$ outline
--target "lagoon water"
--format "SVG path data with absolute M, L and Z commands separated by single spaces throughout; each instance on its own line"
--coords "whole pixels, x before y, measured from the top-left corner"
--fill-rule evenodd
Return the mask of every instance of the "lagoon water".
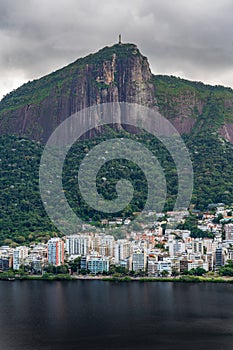
M 51 282 L 41 281 L 20 281 L 6 282 L 0 281 L 0 350 L 76 350 L 80 349 L 107 350 L 115 349 L 134 350 L 140 349 L 179 350 L 188 349 L 209 350 L 233 350 L 233 285 L 219 284 L 205 284 L 157 282 L 128 282 L 74 281 Z

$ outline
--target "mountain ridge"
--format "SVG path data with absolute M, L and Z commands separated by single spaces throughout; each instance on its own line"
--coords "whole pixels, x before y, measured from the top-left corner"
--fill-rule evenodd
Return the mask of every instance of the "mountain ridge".
M 189 133 L 199 128 L 203 121 L 209 122 L 214 131 L 218 131 L 226 139 L 233 142 L 233 90 L 227 87 L 206 85 L 200 82 L 195 82 L 171 76 L 152 74 L 147 58 L 143 56 L 135 44 L 116 44 L 112 46 L 107 46 L 97 52 L 78 59 L 72 63 L 41 78 L 25 84 L 5 96 L 0 102 L 0 134 L 15 134 L 19 136 L 26 136 L 32 139 L 45 143 L 52 132 L 61 122 L 72 114 L 91 105 L 108 102 L 122 102 L 137 103 L 145 106 L 159 109 L 160 113 L 170 120 L 181 134 Z M 206 111 L 211 102 L 217 105 L 218 113 L 209 115 Z

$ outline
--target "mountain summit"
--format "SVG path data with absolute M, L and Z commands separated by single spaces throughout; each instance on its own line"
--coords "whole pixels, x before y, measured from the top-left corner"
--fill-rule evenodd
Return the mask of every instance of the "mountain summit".
M 154 87 L 151 82 L 152 76 L 147 59 L 141 54 L 136 45 L 132 44 L 122 44 L 120 43 L 113 46 L 104 48 L 94 54 L 90 54 L 59 70 L 40 79 L 25 84 L 18 89 L 7 95 L 0 103 L 0 128 L 2 133 L 15 133 L 21 136 L 26 135 L 36 140 L 45 141 L 49 137 L 51 133 L 61 122 L 72 114 L 82 109 L 97 104 L 108 102 L 125 102 L 136 103 L 148 106 L 153 106 L 155 100 Z
M 55 128 L 64 120 L 75 112 L 93 105 L 108 102 L 122 102 L 137 103 L 145 106 L 158 108 L 161 113 L 173 123 L 180 133 L 198 133 L 204 129 L 210 129 L 214 132 L 218 131 L 223 137 L 233 142 L 233 90 L 219 86 L 205 85 L 199 82 L 193 82 L 170 76 L 152 75 L 147 58 L 142 55 L 135 44 L 124 44 L 120 42 L 112 46 L 106 47 L 95 53 L 79 59 L 73 63 L 40 79 L 29 82 L 5 96 L 0 103 L 0 134 L 14 134 L 27 137 L 45 143 Z

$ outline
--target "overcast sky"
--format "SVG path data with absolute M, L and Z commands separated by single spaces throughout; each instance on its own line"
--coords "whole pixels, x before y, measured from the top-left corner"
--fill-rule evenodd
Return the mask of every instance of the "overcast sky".
M 105 46 L 109 46 L 118 41 L 118 34 L 122 33 L 123 42 L 131 42 L 137 44 L 142 53 L 148 57 L 153 73 L 174 75 L 213 84 L 220 84 L 233 87 L 233 0 L 114 0 L 0 0 L 0 98 L 6 93 L 28 81 L 45 75 L 89 53 L 94 52 Z

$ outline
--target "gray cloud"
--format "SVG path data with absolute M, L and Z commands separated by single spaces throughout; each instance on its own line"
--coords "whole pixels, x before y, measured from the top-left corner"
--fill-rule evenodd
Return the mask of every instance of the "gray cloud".
M 233 87 L 233 55 L 232 22 L 233 2 L 229 0 L 223 0 L 216 2 L 208 0 L 197 0 L 193 1 L 181 0 L 121 0 L 116 2 L 107 0 L 98 1 L 94 0 L 23 0 L 19 1 L 9 0 L 0 0 L 0 96 L 27 81 L 39 77 L 52 71 L 104 46 L 112 44 L 117 41 L 118 32 L 123 34 L 123 41 L 136 43 L 140 49 L 149 59 L 152 70 L 155 74 L 172 74 L 194 80 L 201 80 L 207 83 L 228 85 Z

